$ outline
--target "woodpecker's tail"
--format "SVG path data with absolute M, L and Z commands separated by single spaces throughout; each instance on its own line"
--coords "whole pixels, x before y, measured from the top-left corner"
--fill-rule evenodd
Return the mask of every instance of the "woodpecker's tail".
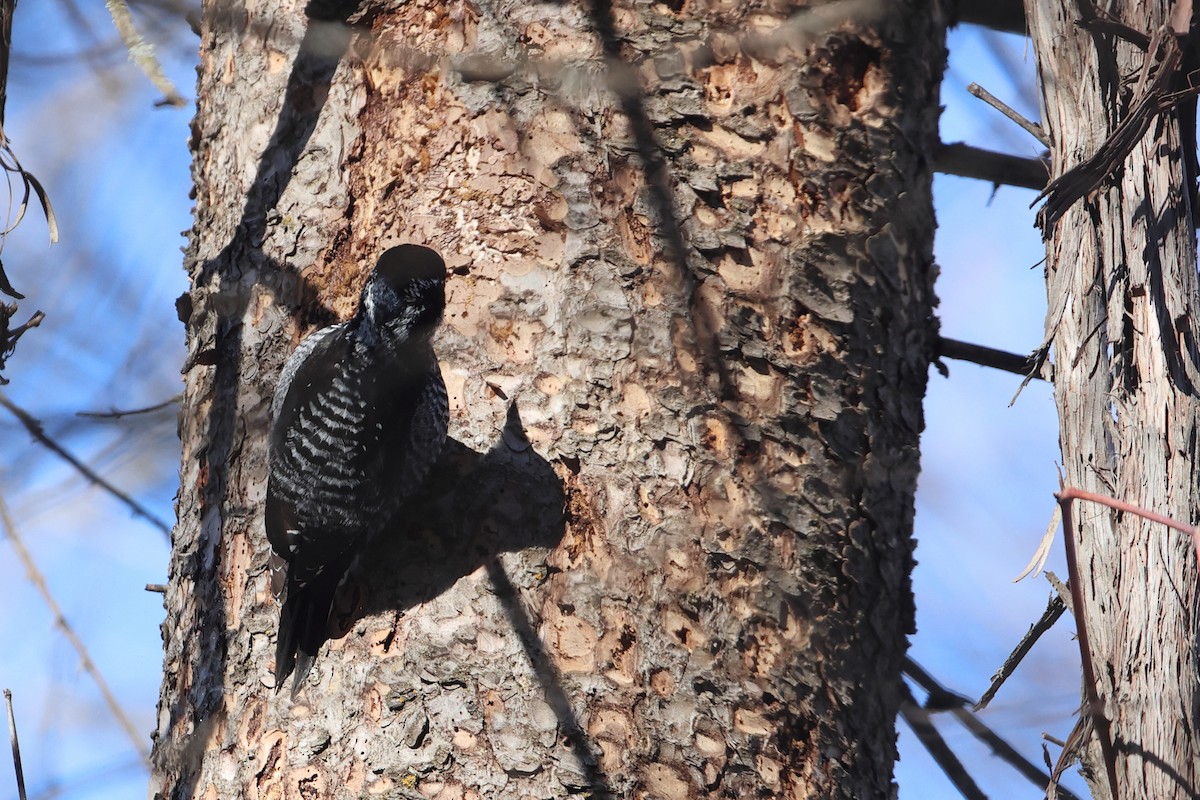
M 328 622 L 342 574 L 336 570 L 326 570 L 307 581 L 297 581 L 290 572 L 287 579 L 287 591 L 280 613 L 275 663 L 275 688 L 278 693 L 289 675 L 294 672 L 291 695 L 294 697 L 310 671 L 320 648 L 327 638 Z

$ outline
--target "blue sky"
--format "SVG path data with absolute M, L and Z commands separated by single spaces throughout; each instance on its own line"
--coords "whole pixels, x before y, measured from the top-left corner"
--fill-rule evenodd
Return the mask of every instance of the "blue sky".
M 2 257 L 13 283 L 27 294 L 18 319 L 39 308 L 47 321 L 23 340 L 7 371 L 9 396 L 46 423 L 47 432 L 168 521 L 179 470 L 174 410 L 114 422 L 81 421 L 74 412 L 159 403 L 179 391 L 184 334 L 173 301 L 186 288 L 179 233 L 190 225 L 188 127 L 192 111 L 153 107 L 159 95 L 118 49 L 99 55 L 100 73 L 74 58 L 47 66 L 47 56 L 90 50 L 95 43 L 64 20 L 60 3 L 24 3 L 17 9 L 6 128 L 24 165 L 45 182 L 58 211 L 62 242 L 50 249 L 36 208 L 8 242 Z M 1017 377 L 950 361 L 949 380 L 931 372 L 916 530 L 918 627 L 911 655 L 952 689 L 975 697 L 1045 605 L 1049 590 L 1042 579 L 1010 582 L 1029 559 L 1051 515 L 1056 478 L 1057 432 L 1049 387 L 1033 383 L 1010 408 Z M 58 601 L 139 730 L 152 730 L 161 669 L 161 597 L 142 588 L 165 580 L 168 551 L 164 537 L 35 444 L 0 410 L 0 492 Z M 15 691 L 29 795 L 85 800 L 144 796 L 146 774 L 4 539 L 0 542 L 0 666 L 0 684 Z M 1025 353 L 1041 342 L 1044 307 L 1040 237 L 1033 227 L 1032 192 L 939 175 L 936 185 L 941 330 L 951 337 Z M 1032 156 L 1039 150 L 1034 140 L 964 91 L 972 79 L 1034 117 L 1033 68 L 1023 40 L 962 28 L 951 37 L 951 65 L 943 90 L 943 138 Z M 1078 702 L 1078 656 L 1065 620 L 1039 645 L 983 718 L 1039 763 L 1041 733 L 1067 734 Z M 951 719 L 938 726 L 992 797 L 1040 797 L 1040 793 L 988 753 Z M 958 795 L 901 725 L 902 758 L 897 771 L 902 798 L 952 798 Z M 179 19 L 158 52 L 182 94 L 192 96 L 196 39 Z M 101 3 L 84 10 L 102 42 L 113 38 Z M 9 767 L 0 765 L 0 799 L 16 798 Z M 1057 547 L 1050 568 L 1063 572 Z
M 919 626 L 909 654 L 950 688 L 978 699 L 1009 653 L 1046 606 L 1050 591 L 1044 578 L 1012 582 L 1029 561 L 1052 515 L 1057 484 L 1058 434 L 1050 386 L 1032 382 L 1010 408 L 1019 377 L 952 360 L 948 380 L 932 371 L 925 406 L 927 428 L 922 439 L 922 470 L 917 501 L 917 566 L 914 576 Z M 1008 187 L 995 192 L 983 182 L 941 175 L 935 179 L 939 310 L 943 336 L 1025 354 L 1041 345 L 1046 306 L 1040 233 L 1033 227 L 1032 191 Z M 1032 52 L 1022 37 L 987 33 L 967 25 L 951 33 L 949 66 L 942 89 L 942 138 L 1025 156 L 1037 156 L 1042 146 L 1008 120 L 966 92 L 966 85 L 976 81 L 1031 119 L 1039 119 Z M 1043 731 L 1065 739 L 1079 703 L 1079 661 L 1073 623 L 1064 618 L 1043 638 L 981 717 L 1035 763 L 1042 764 L 1040 737 Z M 948 716 L 937 727 L 991 797 L 1042 797 L 1038 790 L 997 759 Z M 902 798 L 959 798 L 907 729 L 901 724 L 901 761 L 896 770 Z M 1066 578 L 1059 537 L 1047 568 Z M 1086 797 L 1081 780 L 1071 772 L 1064 784 Z

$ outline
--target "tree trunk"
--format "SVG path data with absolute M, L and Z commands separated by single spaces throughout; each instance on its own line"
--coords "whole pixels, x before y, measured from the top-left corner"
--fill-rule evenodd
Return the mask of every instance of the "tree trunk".
M 934 333 L 930 153 L 935 140 L 944 19 L 938 3 L 857 1 L 789 12 L 689 3 L 606 5 L 406 2 L 358 15 L 353 42 L 277 1 L 252 4 L 206 3 L 194 139 L 197 209 L 187 261 L 191 275 L 182 482 L 171 572 L 153 792 L 165 797 L 333 797 L 546 798 L 578 793 L 646 798 L 891 798 L 900 666 L 913 622 L 911 532 L 923 392 Z M 295 701 L 270 685 L 277 606 L 268 593 L 262 512 L 269 399 L 280 364 L 306 330 L 350 314 L 366 271 L 386 246 L 408 240 L 436 248 L 450 265 L 447 318 L 436 342 L 452 404 L 450 449 L 427 488 L 351 583 L 334 636 Z
M 1197 488 L 1198 348 L 1197 261 L 1183 147 L 1195 147 L 1194 132 L 1183 142 L 1179 115 L 1174 110 L 1159 117 L 1099 189 L 1070 206 L 1047 231 L 1048 340 L 1053 344 L 1065 483 L 1117 498 L 1195 525 L 1200 519 Z M 1103 713 L 1110 722 L 1120 798 L 1191 798 L 1200 795 L 1197 703 L 1200 681 L 1196 663 L 1197 567 L 1188 538 L 1136 517 L 1085 504 L 1074 514 L 1083 606 Z M 1134 86 L 1148 56 L 1129 42 L 1076 27 L 1078 7 L 1070 3 L 1026 0 L 1044 96 L 1046 126 L 1053 139 L 1052 174 L 1056 178 L 1095 154 L 1135 105 Z M 1160 29 L 1176 4 L 1162 0 L 1127 0 L 1113 11 L 1122 21 L 1148 34 Z M 1103 763 L 1093 742 L 1088 775 L 1095 797 L 1111 797 Z

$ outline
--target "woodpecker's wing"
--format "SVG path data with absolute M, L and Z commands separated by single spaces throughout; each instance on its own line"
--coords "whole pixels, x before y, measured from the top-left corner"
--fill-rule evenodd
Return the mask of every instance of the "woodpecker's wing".
M 435 396 L 445 397 L 435 363 L 419 357 L 408 363 L 371 350 L 350 336 L 326 336 L 293 373 L 286 393 L 277 399 L 278 414 L 271 432 L 271 471 L 269 493 L 270 508 L 272 548 L 295 568 L 329 564 L 360 537 L 376 533 L 389 522 L 403 498 L 417 488 L 410 476 L 416 466 L 421 478 L 438 452 L 425 446 L 423 435 L 414 437 L 414 426 L 428 429 L 432 376 L 437 378 Z
M 272 422 L 269 439 L 269 456 L 271 464 L 266 503 L 265 523 L 268 539 L 278 557 L 290 562 L 295 552 L 296 536 L 300 529 L 298 510 L 294 501 L 297 486 L 279 486 L 278 464 L 284 460 L 289 434 L 298 425 L 301 410 L 314 392 L 333 381 L 341 364 L 348 355 L 349 345 L 345 332 L 346 323 L 323 328 L 305 338 L 284 364 L 272 402 Z M 273 589 L 282 589 L 273 576 Z
M 310 369 L 317 362 L 328 364 L 329 358 L 309 358 L 319 346 L 324 343 L 323 350 L 332 356 L 337 353 L 328 351 L 334 343 L 329 341 L 330 337 L 341 340 L 340 347 L 345 349 L 347 345 L 344 333 L 348 323 L 340 323 L 316 331 L 304 338 L 286 361 L 278 379 L 271 407 L 271 416 L 273 425 L 277 426 L 280 419 L 282 409 L 296 375 L 307 360 Z
M 302 417 L 311 415 L 312 400 L 340 375 L 350 354 L 345 322 L 316 332 L 305 338 L 284 364 L 272 402 L 272 425 L 269 438 L 271 468 L 265 506 L 265 527 L 273 552 L 269 562 L 272 593 L 282 602 L 278 627 L 275 666 L 276 690 L 280 689 L 294 669 L 293 696 L 306 677 L 326 633 L 328 618 L 354 540 L 333 529 L 323 532 L 312 525 L 319 520 L 304 520 L 306 509 L 300 507 L 305 490 L 320 482 L 320 456 L 315 453 L 313 474 L 297 474 L 294 449 L 297 445 L 297 430 L 303 426 Z M 309 429 L 312 442 L 320 443 L 320 435 Z

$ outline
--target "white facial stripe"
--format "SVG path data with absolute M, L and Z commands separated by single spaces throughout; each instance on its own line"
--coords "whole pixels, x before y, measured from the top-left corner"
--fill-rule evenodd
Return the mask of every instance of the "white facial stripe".
M 368 319 L 373 323 L 375 319 L 375 311 L 374 292 L 369 289 L 364 296 L 364 301 L 365 313 Z

